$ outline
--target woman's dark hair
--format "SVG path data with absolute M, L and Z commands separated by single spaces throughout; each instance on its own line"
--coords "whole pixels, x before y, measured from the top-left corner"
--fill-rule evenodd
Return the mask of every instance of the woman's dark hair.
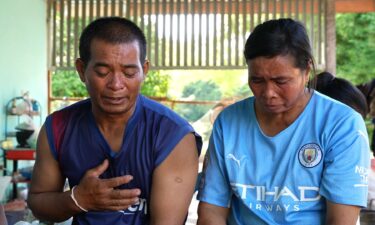
M 322 72 L 316 76 L 316 90 L 323 94 L 324 94 L 345 104 L 351 107 L 359 113 L 360 113 L 364 119 L 368 113 L 368 109 L 366 99 L 362 92 L 355 86 L 348 81 L 342 78 L 335 77 L 331 74 L 327 72 Z
M 368 106 L 370 106 L 371 102 L 371 100 L 372 102 L 374 97 L 375 99 L 375 78 L 369 81 L 370 82 L 360 84 L 356 86 L 365 96 L 367 101 Z
M 104 17 L 95 20 L 88 25 L 83 31 L 80 37 L 79 50 L 81 60 L 87 65 L 87 64 L 91 58 L 91 53 L 90 49 L 92 41 L 96 39 L 115 44 L 125 43 L 129 43 L 135 41 L 138 43 L 140 52 L 140 60 L 142 64 L 145 62 L 146 56 L 146 46 L 147 48 L 146 40 L 144 34 L 141 30 L 136 24 L 129 20 L 124 18 L 118 17 Z
M 271 58 L 279 55 L 283 56 L 288 55 L 292 56 L 295 61 L 295 66 L 302 70 L 307 70 L 311 64 L 313 75 L 315 71 L 315 66 L 309 39 L 305 27 L 300 23 L 291 19 L 284 18 L 280 19 L 267 21 L 257 26 L 250 35 L 246 42 L 245 47 L 244 54 L 246 61 L 259 57 L 267 57 Z M 310 85 L 314 86 L 314 82 L 309 82 Z

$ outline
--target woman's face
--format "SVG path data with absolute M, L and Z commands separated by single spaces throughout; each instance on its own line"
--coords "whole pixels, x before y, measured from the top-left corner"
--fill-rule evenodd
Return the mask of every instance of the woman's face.
M 264 57 L 258 57 L 248 61 L 248 71 L 249 75 L 248 83 L 256 99 L 255 102 L 256 110 L 263 113 L 272 114 L 281 114 L 290 112 L 294 110 L 297 110 L 306 103 L 306 89 L 305 87 L 308 81 L 310 69 L 302 70 L 296 67 L 293 57 L 288 55 L 282 56 L 281 55 L 270 58 Z

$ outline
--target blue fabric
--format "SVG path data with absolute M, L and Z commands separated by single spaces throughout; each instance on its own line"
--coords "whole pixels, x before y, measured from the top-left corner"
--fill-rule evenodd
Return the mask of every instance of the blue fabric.
M 256 225 L 265 224 L 324 224 L 326 213 L 326 199 L 335 203 L 355 205 L 365 207 L 367 199 L 367 177 L 369 166 L 369 147 L 368 138 L 364 122 L 359 114 L 346 106 L 315 91 L 305 109 L 291 125 L 273 137 L 266 136 L 260 128 L 254 112 L 254 97 L 249 98 L 228 107 L 221 113 L 215 123 L 209 145 L 207 166 L 204 172 L 198 196 L 199 200 L 218 206 L 231 208 L 227 223 L 231 225 L 246 224 Z
M 71 187 L 77 185 L 86 171 L 100 164 L 107 157 L 110 162 L 110 167 L 100 177 L 107 178 L 130 174 L 135 178 L 128 184 L 121 186 L 120 188 L 141 188 L 140 203 L 118 212 L 93 212 L 83 213 L 75 216 L 73 224 L 93 224 L 108 225 L 119 224 L 123 225 L 134 224 L 149 224 L 150 211 L 149 206 L 153 170 L 160 165 L 184 136 L 189 133 L 194 133 L 196 138 L 198 151 L 200 152 L 202 142 L 200 137 L 186 121 L 181 118 L 171 110 L 160 104 L 144 97 L 138 96 L 136 108 L 126 127 L 123 144 L 119 152 L 112 151 L 96 125 L 91 109 L 91 104 L 90 100 L 83 101 L 62 110 L 54 113 L 47 118 L 46 125 L 47 136 L 52 150 L 58 161 L 63 175 L 67 177 Z

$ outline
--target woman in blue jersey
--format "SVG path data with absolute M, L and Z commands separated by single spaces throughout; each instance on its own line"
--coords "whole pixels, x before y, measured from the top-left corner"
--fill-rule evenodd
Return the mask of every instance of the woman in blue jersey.
M 291 19 L 279 19 L 265 22 L 256 27 L 247 40 L 244 53 L 248 66 L 248 84 L 254 96 L 243 100 L 224 109 L 215 122 L 208 149 L 207 165 L 204 171 L 198 197 L 200 201 L 198 212 L 198 225 L 245 224 L 253 225 L 268 224 L 302 224 L 306 225 L 335 224 L 355 224 L 358 218 L 360 208 L 366 206 L 367 189 L 367 177 L 369 165 L 369 151 L 368 138 L 364 122 L 360 115 L 351 108 L 313 90 L 309 77 L 314 71 L 314 62 L 307 34 L 303 25 Z

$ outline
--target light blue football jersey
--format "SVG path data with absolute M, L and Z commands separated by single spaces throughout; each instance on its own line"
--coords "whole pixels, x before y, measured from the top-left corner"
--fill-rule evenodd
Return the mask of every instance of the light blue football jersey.
M 230 211 L 227 223 L 231 225 L 246 224 L 256 225 L 265 224 L 291 224 L 316 225 L 325 223 L 326 213 L 326 200 L 336 203 L 362 206 L 366 206 L 367 196 L 367 177 L 370 162 L 368 137 L 363 119 L 360 115 L 349 107 L 314 91 L 308 104 L 296 120 L 288 127 L 275 136 L 269 137 L 262 132 L 256 119 L 254 108 L 254 97 L 246 99 L 226 108 L 219 116 L 214 125 L 208 149 L 207 166 L 203 174 L 198 197 L 200 201 L 223 207 L 229 207 Z

